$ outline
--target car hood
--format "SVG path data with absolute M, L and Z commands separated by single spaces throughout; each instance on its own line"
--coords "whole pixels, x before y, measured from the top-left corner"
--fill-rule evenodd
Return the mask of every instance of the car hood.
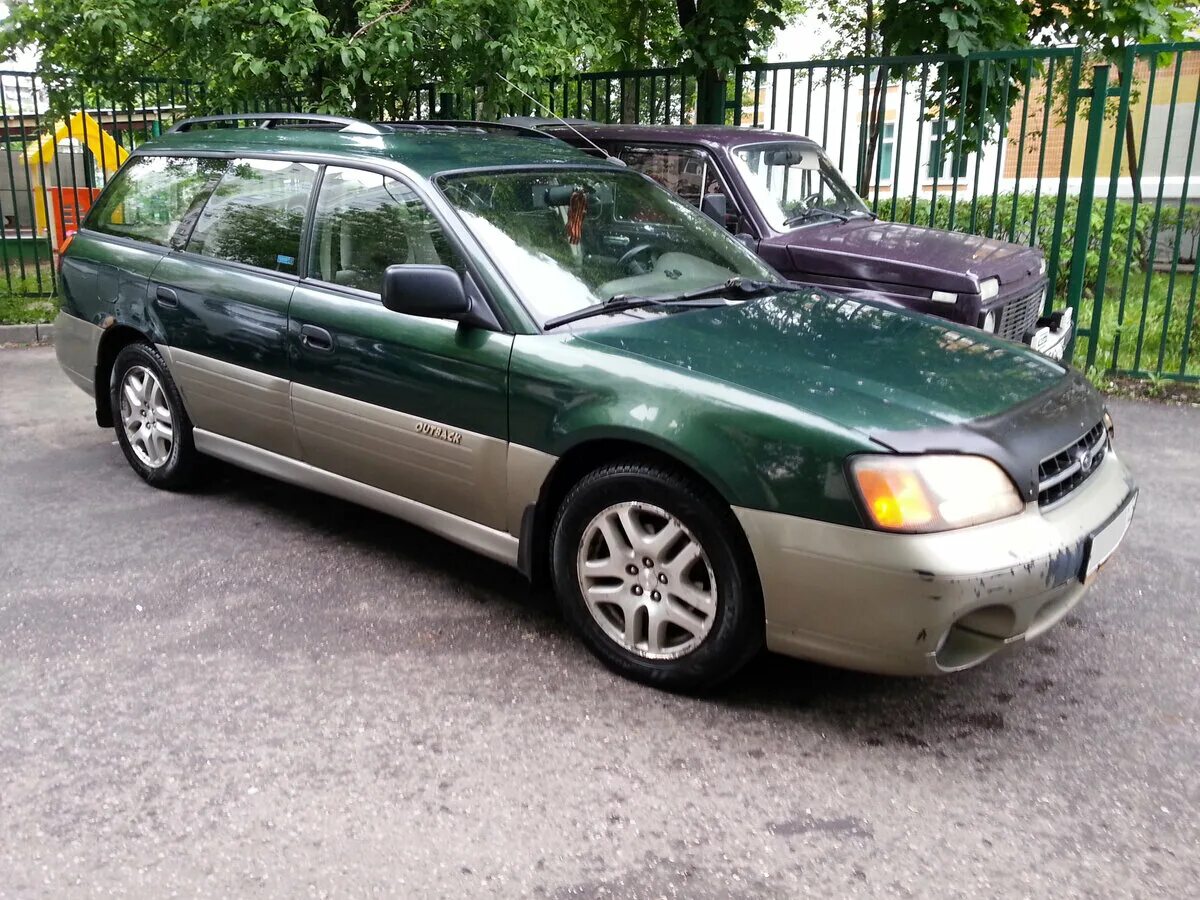
M 797 273 L 910 285 L 928 289 L 975 293 L 979 281 L 996 276 L 1003 288 L 1039 277 L 1042 255 L 1037 249 L 990 238 L 863 218 L 842 222 L 835 221 L 804 227 L 766 239 L 763 244 L 784 246 Z
M 776 399 L 836 423 L 869 434 L 920 429 L 936 429 L 993 416 L 1025 402 L 1063 381 L 1069 370 L 1037 353 L 973 329 L 956 329 L 943 321 L 878 304 L 849 300 L 816 290 L 782 294 L 735 305 L 662 315 L 638 323 L 581 332 L 576 338 L 649 359 Z

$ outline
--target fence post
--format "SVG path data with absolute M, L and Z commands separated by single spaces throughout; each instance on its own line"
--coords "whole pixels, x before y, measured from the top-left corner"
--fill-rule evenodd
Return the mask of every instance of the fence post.
M 1067 304 L 1076 320 L 1083 293 L 1095 185 L 1108 91 L 1109 64 L 1093 66 L 1092 87 L 1084 93 L 1090 97 L 1090 102 L 1072 248 L 1071 263 L 1067 292 Z M 1068 361 L 1072 358 L 1076 341 L 1081 334 L 1077 326 L 1071 337 L 1066 354 Z M 1097 296 L 1094 301 L 1093 322 L 1097 324 L 1102 298 Z M 1089 345 L 1095 345 L 1095 338 L 1088 329 Z M 1089 346 L 1089 356 L 1094 356 Z
M 1096 282 L 1094 286 L 1095 297 L 1092 317 L 1085 334 L 1089 339 L 1084 370 L 1090 370 L 1096 361 L 1101 331 L 1101 319 L 1109 264 L 1124 146 L 1124 134 L 1131 98 L 1134 67 L 1136 62 L 1135 49 L 1131 44 L 1124 53 L 1123 66 L 1118 70 L 1120 85 L 1117 89 L 1119 97 L 1119 106 L 1112 141 L 1112 157 L 1108 192 L 1099 250 Z M 1115 353 L 1107 368 L 1116 368 Z

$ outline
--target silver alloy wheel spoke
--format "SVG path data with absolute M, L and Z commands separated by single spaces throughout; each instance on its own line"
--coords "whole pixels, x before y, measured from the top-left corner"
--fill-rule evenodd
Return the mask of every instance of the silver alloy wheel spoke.
M 125 372 L 119 394 L 121 420 L 129 446 L 140 461 L 153 470 L 168 463 L 174 443 L 173 418 L 164 389 L 156 375 L 146 367 L 134 366 Z
M 630 652 L 649 659 L 676 659 L 696 649 L 710 632 L 717 613 L 718 601 L 715 577 L 708 556 L 694 535 L 675 517 L 658 507 L 635 500 L 612 505 L 595 516 L 585 529 L 577 559 L 577 578 L 590 614 L 608 637 Z

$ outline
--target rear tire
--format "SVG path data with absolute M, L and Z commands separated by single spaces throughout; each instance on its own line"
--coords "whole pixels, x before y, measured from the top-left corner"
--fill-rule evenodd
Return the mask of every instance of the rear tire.
M 713 491 L 664 465 L 631 462 L 606 466 L 587 475 L 567 494 L 556 517 L 551 536 L 552 581 L 566 617 L 595 654 L 616 673 L 650 685 L 671 690 L 700 691 L 732 675 L 763 645 L 764 617 L 756 573 L 730 509 Z
M 162 357 L 151 344 L 136 342 L 123 347 L 114 361 L 110 382 L 110 401 L 117 440 L 130 466 L 147 483 L 162 489 L 176 490 L 189 486 L 195 473 L 198 454 L 194 446 L 192 424 L 185 411 L 181 395 Z

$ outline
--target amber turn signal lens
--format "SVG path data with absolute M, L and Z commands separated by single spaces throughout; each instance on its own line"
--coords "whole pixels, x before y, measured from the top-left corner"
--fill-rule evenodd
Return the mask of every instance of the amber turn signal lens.
M 918 477 L 913 472 L 861 469 L 856 472 L 860 492 L 878 526 L 892 530 L 906 530 L 928 524 L 934 518 L 931 504 Z

